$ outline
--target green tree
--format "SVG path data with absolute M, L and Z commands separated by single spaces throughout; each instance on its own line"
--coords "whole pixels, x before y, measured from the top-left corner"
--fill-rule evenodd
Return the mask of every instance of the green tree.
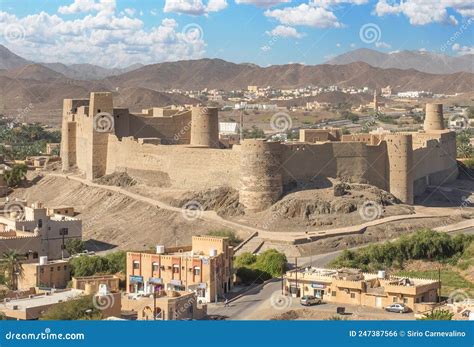
M 257 256 L 256 264 L 256 268 L 260 270 L 270 274 L 272 277 L 276 277 L 280 276 L 284 273 L 286 269 L 287 259 L 284 253 L 281 253 L 274 249 L 270 249 Z
M 420 320 L 452 320 L 454 313 L 453 313 L 448 310 L 447 310 L 437 309 L 439 310 L 435 310 L 429 313 L 424 315 Z
M 90 276 L 102 274 L 108 274 L 125 273 L 126 265 L 126 253 L 123 251 L 118 251 L 104 256 L 89 256 L 85 255 L 74 258 L 70 261 L 72 275 L 77 277 Z
M 5 274 L 5 282 L 9 289 L 13 290 L 17 290 L 17 285 L 18 285 L 17 281 L 19 277 L 23 275 L 23 268 L 21 262 L 23 260 L 25 260 L 25 256 L 20 254 L 15 250 L 10 250 L 2 254 L 4 255 L 0 261 L 0 264 L 2 269 Z
M 66 241 L 65 245 L 66 251 L 67 251 L 69 255 L 73 255 L 84 252 L 85 248 L 85 244 L 82 240 L 78 239 L 70 239 Z
M 248 252 L 243 253 L 234 259 L 234 267 L 236 271 L 236 274 L 242 282 L 246 283 L 261 282 L 272 278 L 281 276 L 286 269 L 287 260 L 285 255 L 274 249 L 270 249 L 258 255 L 254 255 Z
M 74 299 L 61 303 L 51 306 L 40 318 L 40 320 L 99 320 L 103 318 L 102 312 L 94 306 L 93 297 L 90 295 L 84 296 L 78 299 Z
M 472 157 L 473 151 L 470 141 L 471 136 L 470 131 L 466 130 L 459 132 L 456 137 L 457 155 L 461 158 L 468 158 Z
M 250 128 L 252 129 L 244 129 L 243 132 L 244 138 L 247 139 L 265 138 L 265 134 L 263 130 L 254 125 Z
M 27 166 L 24 164 L 20 164 L 18 165 L 14 165 L 12 169 L 7 171 L 6 170 L 4 175 L 6 183 L 10 187 L 15 187 L 17 186 L 25 179 L 27 171 Z

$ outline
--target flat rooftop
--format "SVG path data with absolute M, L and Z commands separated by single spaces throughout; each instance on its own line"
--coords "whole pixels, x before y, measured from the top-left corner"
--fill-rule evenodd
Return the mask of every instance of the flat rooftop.
M 17 306 L 17 310 L 25 310 L 29 308 L 45 306 L 67 301 L 68 300 L 77 298 L 83 295 L 83 290 L 71 289 L 59 292 L 54 292 L 49 295 L 45 294 L 36 295 L 31 298 L 12 299 L 8 302 L 4 302 L 0 304 L 0 309 L 6 309 L 13 310 L 13 306 Z

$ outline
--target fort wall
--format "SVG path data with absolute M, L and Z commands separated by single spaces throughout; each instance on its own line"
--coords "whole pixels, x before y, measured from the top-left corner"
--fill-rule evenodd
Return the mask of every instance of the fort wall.
M 166 186 L 178 188 L 198 190 L 223 186 L 228 186 L 239 189 L 239 171 L 240 147 L 236 146 L 231 150 L 226 150 L 202 148 L 192 148 L 188 146 L 141 144 L 131 136 L 120 140 L 115 136 L 110 134 L 107 163 L 107 174 L 119 171 L 126 171 L 130 170 L 155 172 L 160 179 L 166 182 Z
M 343 135 L 341 141 L 329 140 L 340 133 L 333 129 L 323 129 L 303 131 L 311 142 L 293 142 L 283 143 L 260 140 L 247 140 L 229 150 L 219 149 L 218 134 L 218 109 L 195 107 L 191 110 L 175 110 L 169 113 L 149 110 L 142 114 L 130 114 L 128 109 L 113 109 L 111 93 L 91 93 L 91 100 L 69 99 L 64 101 L 61 153 L 64 171 L 76 166 L 90 179 L 120 171 L 130 171 L 132 176 L 141 175 L 160 186 L 196 190 L 228 186 L 239 190 L 240 202 L 251 210 L 259 211 L 267 208 L 280 199 L 284 193 L 298 187 L 302 189 L 313 187 L 330 186 L 329 178 L 339 178 L 347 181 L 372 184 L 393 194 L 403 202 L 412 204 L 416 195 L 423 193 L 428 185 L 439 185 L 456 179 L 458 172 L 456 160 L 456 137 L 454 132 L 442 129 L 442 106 L 436 105 L 427 106 L 426 130 L 419 132 Z M 101 125 L 97 127 L 97 116 L 104 113 L 113 115 L 112 128 L 104 130 Z

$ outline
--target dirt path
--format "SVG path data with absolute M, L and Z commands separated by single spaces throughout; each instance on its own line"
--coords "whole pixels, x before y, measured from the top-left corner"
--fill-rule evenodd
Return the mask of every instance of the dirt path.
M 218 215 L 213 211 L 202 211 L 197 214 L 196 218 L 202 220 L 219 224 L 223 226 L 238 230 L 242 230 L 253 233 L 258 231 L 258 237 L 264 239 L 276 241 L 292 243 L 296 241 L 302 242 L 322 238 L 355 234 L 363 232 L 366 228 L 380 225 L 391 222 L 423 218 L 444 217 L 462 214 L 462 209 L 421 207 L 419 206 L 415 208 L 415 214 L 392 216 L 374 220 L 358 225 L 321 231 L 317 230 L 308 232 L 293 232 L 277 233 L 226 220 Z M 76 181 L 88 186 L 102 189 L 122 194 L 135 200 L 155 206 L 159 208 L 177 213 L 183 213 L 183 209 L 170 205 L 159 200 L 154 199 L 137 194 L 120 187 L 100 185 L 79 177 L 55 173 L 48 173 L 49 176 L 65 178 Z M 443 226 L 441 231 L 448 232 L 460 227 L 457 224 L 450 226 Z M 463 228 L 474 226 L 474 220 L 463 221 Z

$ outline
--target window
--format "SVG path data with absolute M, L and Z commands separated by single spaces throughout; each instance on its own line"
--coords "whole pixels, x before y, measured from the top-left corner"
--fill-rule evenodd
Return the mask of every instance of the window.
M 393 297 L 393 303 L 397 303 L 398 301 L 397 297 Z
M 173 273 L 178 273 L 180 272 L 180 268 L 179 265 L 173 265 Z
M 404 304 L 408 304 L 408 299 L 406 298 L 404 298 L 403 301 Z
M 52 272 L 54 272 L 54 267 L 51 267 L 50 270 Z
M 200 267 L 194 267 L 193 272 L 193 273 L 195 276 L 199 276 L 201 274 L 201 270 Z
M 43 226 L 43 221 L 44 220 L 40 219 L 38 221 L 38 228 L 42 228 Z
M 355 293 L 351 293 L 350 295 L 353 300 L 355 297 Z
M 61 269 L 61 267 L 59 265 L 57 268 L 57 271 L 60 271 Z
M 133 269 L 135 270 L 140 268 L 140 262 L 138 261 L 133 261 Z
M 40 273 L 44 273 L 44 268 L 40 268 Z
M 153 262 L 152 265 L 152 270 L 153 272 L 157 272 L 159 269 L 159 264 L 155 262 Z
M 336 291 L 332 291 L 331 294 L 334 298 L 336 295 Z
M 68 235 L 68 228 L 61 228 L 59 232 L 59 235 L 63 236 Z

